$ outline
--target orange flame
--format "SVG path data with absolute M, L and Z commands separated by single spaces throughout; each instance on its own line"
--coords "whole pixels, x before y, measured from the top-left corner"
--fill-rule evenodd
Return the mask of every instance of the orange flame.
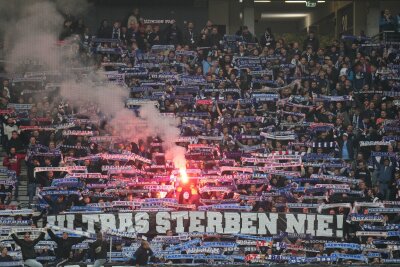
M 180 175 L 180 181 L 184 184 L 188 183 L 189 179 L 185 168 L 181 168 L 179 169 Z

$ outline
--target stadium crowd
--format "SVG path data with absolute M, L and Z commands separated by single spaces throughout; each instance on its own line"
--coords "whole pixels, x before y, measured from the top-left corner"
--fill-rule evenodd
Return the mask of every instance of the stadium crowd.
M 400 209 L 399 191 L 400 181 L 399 158 L 400 134 L 399 43 L 374 42 L 366 37 L 344 36 L 325 47 L 321 46 L 315 33 L 311 32 L 303 42 L 286 43 L 284 39 L 276 39 L 269 28 L 259 39 L 244 26 L 234 35 L 221 35 L 210 20 L 200 29 L 189 20 L 181 29 L 176 21 L 148 20 L 141 17 L 138 8 L 123 20 L 110 22 L 104 19 L 95 35 L 85 25 L 83 20 L 67 16 L 60 38 L 59 46 L 75 46 L 76 57 L 89 64 L 74 73 L 76 81 L 84 79 L 94 66 L 103 71 L 109 83 L 126 88 L 126 107 L 139 117 L 141 105 L 155 105 L 165 118 L 178 118 L 181 136 L 174 143 L 186 148 L 186 178 L 166 156 L 161 136 L 150 136 L 133 141 L 124 139 L 94 101 L 78 106 L 59 95 L 60 73 L 43 70 L 24 73 L 23 77 L 9 73 L 1 88 L 2 147 L 7 153 L 1 170 L 2 236 L 0 262 L 20 261 L 21 256 L 29 267 L 56 261 L 82 262 L 96 260 L 95 267 L 104 264 L 111 246 L 113 260 L 128 261 L 142 266 L 150 260 L 158 263 L 227 262 L 231 264 L 247 262 L 256 263 L 280 262 L 289 263 L 399 263 Z M 248 239 L 244 236 L 208 234 L 197 234 L 205 241 L 214 241 L 216 245 L 205 250 L 194 239 L 177 244 L 181 235 L 168 231 L 170 238 L 147 242 L 144 236 L 130 237 L 118 232 L 110 245 L 110 233 L 98 233 L 96 238 L 85 233 L 63 231 L 46 225 L 46 216 L 79 212 L 116 212 L 122 210 L 149 211 L 194 210 L 343 215 L 345 219 L 343 238 L 327 238 L 285 234 Z M 20 209 L 9 204 L 17 198 L 22 164 L 27 164 L 28 194 L 32 209 Z M 25 236 L 21 239 L 16 235 L 8 236 L 12 229 Z M 30 234 L 43 231 L 32 240 Z

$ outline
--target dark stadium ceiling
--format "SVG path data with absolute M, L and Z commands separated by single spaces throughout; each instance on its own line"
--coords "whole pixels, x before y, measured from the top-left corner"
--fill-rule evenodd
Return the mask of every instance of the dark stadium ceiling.
M 90 2 L 101 5 L 132 5 L 140 7 L 141 6 L 161 5 L 172 6 L 194 6 L 192 7 L 201 6 L 207 6 L 209 1 L 221 1 L 219 0 L 88 0 Z M 267 4 L 269 8 L 273 8 L 278 7 L 283 8 L 281 7 L 290 8 L 303 9 L 307 8 L 304 0 L 228 0 L 231 1 L 235 1 L 239 3 L 247 4 L 251 4 L 253 1 L 257 8 L 261 8 Z M 342 2 L 345 0 L 327 0 L 323 1 L 319 0 L 317 4 L 317 8 L 330 2 Z
M 239 7 L 254 6 L 255 10 L 255 20 L 274 20 L 278 19 L 283 20 L 302 20 L 308 17 L 313 13 L 315 14 L 321 12 L 326 13 L 327 9 L 331 9 L 333 2 L 350 3 L 353 1 L 339 0 L 333 0 L 317 1 L 316 7 L 312 8 L 306 7 L 306 1 L 294 0 L 224 0 L 229 2 L 230 4 Z M 209 6 L 209 2 L 216 1 L 225 1 L 223 0 L 88 0 L 96 6 L 112 6 L 116 7 L 120 6 L 133 7 L 149 7 L 153 6 L 162 7 L 164 6 L 170 9 L 175 7 L 194 8 L 206 8 Z
M 273 12 L 274 13 L 282 12 L 289 13 L 287 12 L 305 13 L 305 12 L 309 13 L 318 11 L 321 7 L 322 9 L 333 2 L 333 0 L 318 1 L 316 8 L 307 8 L 305 2 L 306 1 L 292 0 L 228 0 L 236 3 L 235 4 L 244 6 L 253 5 L 257 10 Z M 147 7 L 151 6 L 186 7 L 200 8 L 198 7 L 207 7 L 209 2 L 214 1 L 222 1 L 220 0 L 88 0 L 96 5 L 107 6 L 107 5 L 118 6 Z M 343 2 L 352 2 L 350 1 L 340 1 Z
M 89 0 L 89 2 L 90 2 L 101 5 L 114 5 L 112 6 L 119 5 L 130 5 L 139 7 L 142 6 L 150 6 L 154 5 L 163 6 L 194 6 L 192 7 L 199 6 L 207 6 L 209 0 Z

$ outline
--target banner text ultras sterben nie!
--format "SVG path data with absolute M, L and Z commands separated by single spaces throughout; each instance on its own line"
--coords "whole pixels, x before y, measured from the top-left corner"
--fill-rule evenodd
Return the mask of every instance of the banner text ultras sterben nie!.
M 120 231 L 133 232 L 140 234 L 165 234 L 170 229 L 176 233 L 209 232 L 225 234 L 277 235 L 281 232 L 301 234 L 308 234 L 312 236 L 327 237 L 343 237 L 343 215 L 302 214 L 282 213 L 233 212 L 201 211 L 173 211 L 145 212 L 139 211 L 137 212 L 102 213 L 97 214 L 89 213 L 80 213 L 48 216 L 48 220 L 49 224 L 56 225 L 72 229 L 87 231 L 93 233 L 97 230 L 102 230 L 115 229 Z

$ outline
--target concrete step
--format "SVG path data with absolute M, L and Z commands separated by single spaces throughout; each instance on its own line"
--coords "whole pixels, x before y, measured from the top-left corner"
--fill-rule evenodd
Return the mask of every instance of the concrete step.
M 19 195 L 18 199 L 19 198 L 21 200 L 28 200 L 29 199 L 27 195 Z
M 29 198 L 27 194 L 27 188 L 28 184 L 27 177 L 27 167 L 24 160 L 21 163 L 21 173 L 19 179 L 20 184 L 18 188 L 18 200 L 16 201 L 14 200 L 10 203 L 13 205 L 17 205 L 22 204 L 26 205 L 29 204 Z M 4 159 L 7 155 L 6 151 L 5 150 L 1 145 L 0 147 L 0 164 L 1 166 L 4 160 Z

